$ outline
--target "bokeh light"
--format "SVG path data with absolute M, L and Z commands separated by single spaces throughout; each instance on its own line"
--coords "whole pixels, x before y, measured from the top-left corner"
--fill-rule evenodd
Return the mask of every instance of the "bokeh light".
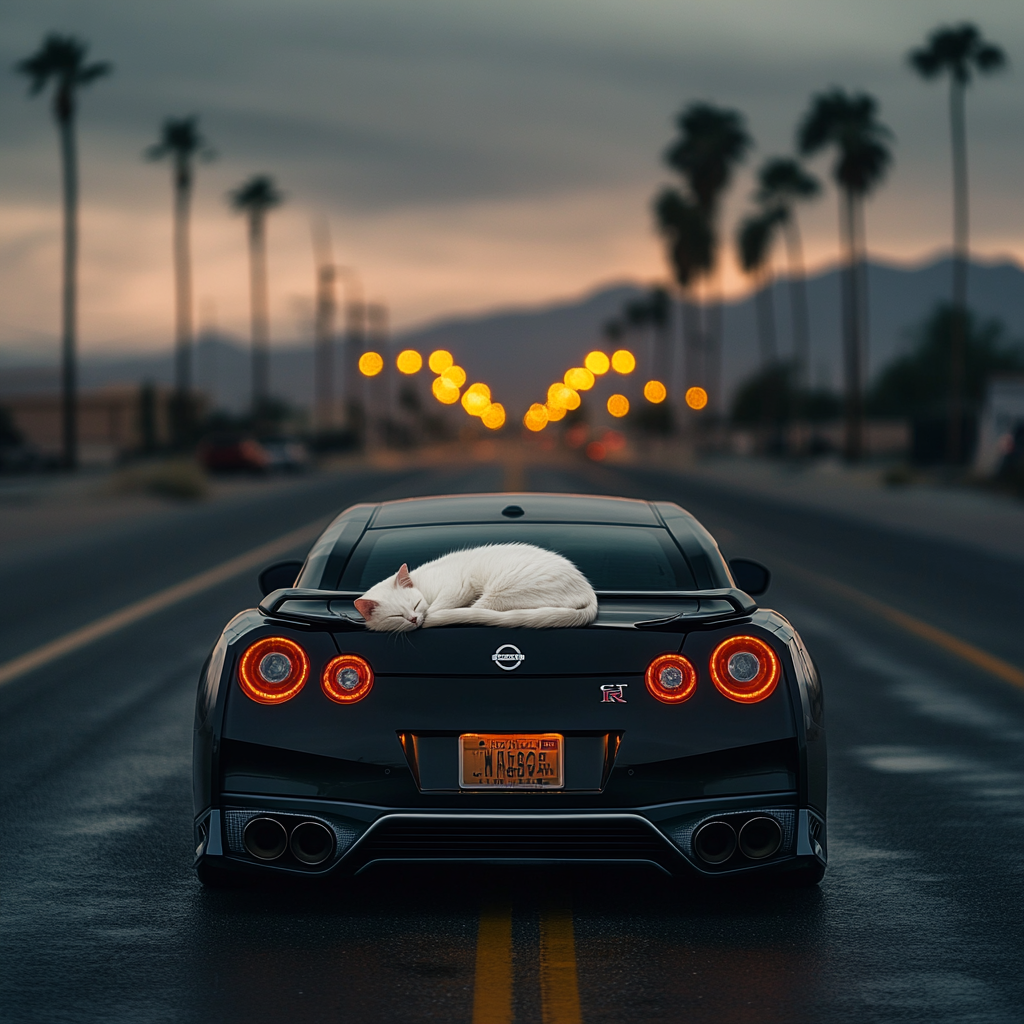
M 436 399 L 443 404 L 449 405 L 457 402 L 460 397 L 460 389 L 445 377 L 439 376 L 433 382 L 432 387 L 432 391 Z
M 562 383 L 555 383 L 548 388 L 548 407 L 573 410 L 579 407 L 581 400 L 579 394 L 571 388 Z
M 503 406 L 499 403 L 492 403 L 481 418 L 482 423 L 490 429 L 496 430 L 504 425 L 506 418 L 506 414 Z
M 607 451 L 605 445 L 597 441 L 591 441 L 585 449 L 587 457 L 595 461 L 601 461 L 606 457 Z
M 644 397 L 650 402 L 656 404 L 663 402 L 667 396 L 667 390 L 664 384 L 656 380 L 649 380 L 644 387 Z
M 594 374 L 590 370 L 583 367 L 575 367 L 568 370 L 564 377 L 564 382 L 568 387 L 577 391 L 584 390 L 588 390 L 593 387 L 595 380 Z
M 608 451 L 622 451 L 626 446 L 626 439 L 624 434 L 619 431 L 610 429 L 605 431 L 601 438 L 601 441 Z
M 412 350 L 404 350 L 396 357 L 396 366 L 401 373 L 408 375 L 415 374 L 422 368 L 423 360 L 419 352 Z
M 443 350 L 436 350 L 430 354 L 428 362 L 429 369 L 434 373 L 440 375 L 446 370 L 454 364 L 454 359 L 450 352 Z
M 362 354 L 359 359 L 358 364 L 359 371 L 365 376 L 370 377 L 377 376 L 383 369 L 384 365 L 384 361 L 380 353 L 369 351 Z
M 546 409 L 548 421 L 553 422 L 557 422 L 564 418 L 566 414 L 566 410 L 564 406 L 555 406 L 547 405 Z
M 530 407 L 524 417 L 524 425 L 530 430 L 536 432 L 543 430 L 548 421 L 548 411 L 544 406 L 538 403 L 534 403 Z
M 440 373 L 442 377 L 457 388 L 461 388 L 465 384 L 467 377 L 465 370 L 459 366 L 453 364 Z
M 488 388 L 486 392 L 474 389 L 487 386 L 477 385 L 472 385 L 462 396 L 462 404 L 467 413 L 474 416 L 481 416 L 487 411 L 491 404 L 489 390 Z
M 610 414 L 617 418 L 622 418 L 628 414 L 630 405 L 626 396 L 619 394 L 614 394 L 607 400 L 607 409 Z
M 705 389 L 697 386 L 689 388 L 686 392 L 685 397 L 686 404 L 692 409 L 701 411 L 708 403 L 708 395 Z
M 584 361 L 586 369 L 590 370 L 594 374 L 598 376 L 607 373 L 610 367 L 610 361 L 607 355 L 603 352 L 598 350 L 594 350 L 587 355 Z
M 619 349 L 612 355 L 611 362 L 612 367 L 618 374 L 629 374 L 636 368 L 636 360 L 633 354 L 629 351 L 625 349 Z

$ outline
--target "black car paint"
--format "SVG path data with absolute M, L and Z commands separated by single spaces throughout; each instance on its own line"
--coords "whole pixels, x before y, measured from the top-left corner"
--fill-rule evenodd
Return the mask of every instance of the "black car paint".
M 696 815 L 779 805 L 808 809 L 821 818 L 821 849 L 826 805 L 825 737 L 817 675 L 792 626 L 776 612 L 761 610 L 739 619 L 669 631 L 628 629 L 508 630 L 456 627 L 398 635 L 331 631 L 323 626 L 273 620 L 251 609 L 232 619 L 207 664 L 197 701 L 194 755 L 198 862 L 234 862 L 238 858 L 215 856 L 222 844 L 207 838 L 212 810 L 242 806 L 329 817 L 358 831 L 390 814 L 555 816 L 634 813 L 650 823 L 683 821 Z M 565 734 L 568 763 L 565 790 L 540 792 L 460 792 L 456 776 L 458 735 L 462 732 L 558 731 Z M 483 495 L 354 506 L 337 518 L 314 545 L 296 582 L 298 587 L 334 587 L 363 532 L 380 526 L 499 521 L 509 495 Z M 712 537 L 684 509 L 665 503 L 526 494 L 512 496 L 531 521 L 607 522 L 668 527 L 701 588 L 730 587 L 733 579 Z M 234 684 L 237 658 L 250 643 L 266 634 L 288 636 L 305 646 L 313 668 L 304 690 L 283 706 L 264 706 L 248 700 Z M 737 704 L 716 691 L 708 675 L 708 657 L 719 639 L 742 631 L 772 645 L 784 670 L 776 692 L 756 706 Z M 681 650 L 696 664 L 701 679 L 694 697 L 679 706 L 662 704 L 645 689 L 643 671 L 654 655 Z M 318 671 L 336 653 L 360 653 L 374 666 L 376 681 L 369 698 L 352 705 L 336 705 L 320 691 Z M 733 866 L 726 873 L 768 872 L 818 864 L 804 843 L 803 853 L 764 864 Z M 527 657 L 512 674 L 499 669 L 489 656 L 502 643 L 516 643 Z M 719 874 L 674 850 L 658 862 L 673 873 Z M 601 684 L 622 684 L 626 703 L 602 701 Z M 313 873 L 361 866 L 351 852 Z M 257 870 L 279 872 L 288 867 L 259 865 Z

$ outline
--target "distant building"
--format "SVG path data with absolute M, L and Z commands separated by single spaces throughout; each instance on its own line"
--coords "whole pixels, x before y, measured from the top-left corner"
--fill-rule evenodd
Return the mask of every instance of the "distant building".
M 109 464 L 129 455 L 166 446 L 170 441 L 170 404 L 173 390 L 165 386 L 121 384 L 78 392 L 78 420 L 80 455 L 83 464 Z M 62 448 L 61 395 L 51 390 L 10 393 L 0 385 L 0 403 L 9 413 L 17 430 L 44 455 L 58 455 Z
M 994 377 L 989 383 L 982 412 L 979 419 L 978 441 L 974 464 L 975 471 L 984 476 L 990 476 L 998 472 L 1007 456 L 1011 454 L 1024 435 L 1024 376 Z

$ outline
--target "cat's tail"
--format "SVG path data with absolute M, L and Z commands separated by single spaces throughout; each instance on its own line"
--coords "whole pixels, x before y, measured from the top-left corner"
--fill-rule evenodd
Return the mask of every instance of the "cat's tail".
M 593 605 L 580 609 L 545 607 L 502 611 L 473 607 L 438 610 L 427 614 L 424 628 L 458 624 L 531 628 L 568 628 L 585 626 L 593 621 L 597 614 L 596 600 Z

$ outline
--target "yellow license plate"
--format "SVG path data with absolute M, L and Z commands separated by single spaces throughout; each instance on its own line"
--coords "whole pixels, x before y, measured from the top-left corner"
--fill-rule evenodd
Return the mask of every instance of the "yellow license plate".
M 460 738 L 460 786 L 465 789 L 556 789 L 563 787 L 563 755 L 564 739 L 561 734 L 462 734 Z

